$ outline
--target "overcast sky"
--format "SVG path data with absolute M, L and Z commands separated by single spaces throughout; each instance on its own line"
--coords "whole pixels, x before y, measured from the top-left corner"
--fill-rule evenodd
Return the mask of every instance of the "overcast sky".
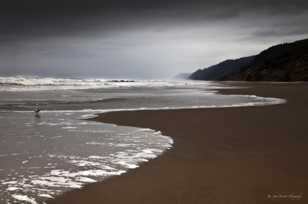
M 289 42 L 308 37 L 308 0 L 218 0 L 214 1 L 204 0 L 97 0 L 12 0 L 5 3 L 1 2 L 0 13 L 0 75 L 38 75 L 64 77 L 144 78 L 165 78 L 184 72 L 192 72 L 197 69 L 208 66 L 228 58 L 234 58 L 256 54 L 269 46 L 284 42 Z

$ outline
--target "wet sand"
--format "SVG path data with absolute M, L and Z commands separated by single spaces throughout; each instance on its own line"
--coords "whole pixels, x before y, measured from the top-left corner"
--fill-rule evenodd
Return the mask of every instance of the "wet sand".
M 102 114 L 96 120 L 121 125 L 143 127 L 162 131 L 164 135 L 171 136 L 175 142 L 174 147 L 158 158 L 144 164 L 140 167 L 121 176 L 113 177 L 102 182 L 91 184 L 81 189 L 68 192 L 47 203 L 51 203 L 116 204 L 195 204 L 199 203 L 220 204 L 304 203 L 308 203 L 308 164 L 307 160 L 308 150 L 308 84 L 303 83 L 285 84 L 272 84 L 259 83 L 249 84 L 252 88 L 233 90 L 223 90 L 223 94 L 252 94 L 260 96 L 280 97 L 288 100 L 287 104 L 261 107 L 249 107 L 185 110 L 117 112 Z M 242 83 L 237 85 L 247 85 Z

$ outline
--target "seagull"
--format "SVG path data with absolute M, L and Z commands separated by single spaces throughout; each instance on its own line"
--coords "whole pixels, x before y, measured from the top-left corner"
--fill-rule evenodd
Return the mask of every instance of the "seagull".
M 35 111 L 34 109 L 35 115 L 37 117 L 39 117 L 39 112 L 41 111 L 37 103 L 36 107 Z

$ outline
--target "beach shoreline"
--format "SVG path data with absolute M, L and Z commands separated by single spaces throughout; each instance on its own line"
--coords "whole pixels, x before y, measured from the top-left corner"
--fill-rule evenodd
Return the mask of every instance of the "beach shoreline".
M 130 171 L 123 175 L 110 178 L 102 182 L 90 184 L 81 189 L 74 190 L 63 194 L 47 203 L 180 203 L 291 203 L 307 203 L 308 176 L 306 174 L 308 167 L 305 156 L 308 150 L 308 139 L 305 135 L 308 131 L 306 121 L 308 98 L 308 83 L 302 83 L 270 83 L 243 83 L 225 82 L 229 85 L 249 87 L 242 89 L 231 89 L 219 90 L 223 94 L 240 94 L 282 98 L 287 100 L 286 104 L 259 107 L 237 107 L 208 109 L 154 110 L 113 112 L 101 114 L 96 121 L 121 125 L 148 128 L 160 131 L 165 135 L 172 137 L 175 143 L 173 148 L 157 158 L 143 164 L 138 168 Z

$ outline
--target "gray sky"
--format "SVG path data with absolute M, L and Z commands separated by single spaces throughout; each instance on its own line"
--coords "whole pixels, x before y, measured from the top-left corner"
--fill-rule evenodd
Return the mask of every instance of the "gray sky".
M 29 0 L 11 1 L 2 5 L 0 9 L 0 75 L 39 75 L 65 77 L 79 77 L 134 78 L 160 78 L 169 77 L 182 72 L 192 72 L 197 69 L 208 66 L 228 58 L 234 58 L 256 54 L 269 46 L 284 42 L 289 42 L 308 37 L 308 4 L 306 0 L 261 0 L 257 1 L 241 0 L 192 1 L 174 0 L 158 0 L 154 1 L 140 0 L 86 0 L 68 0 L 64 1 L 50 0 L 43 1 Z

